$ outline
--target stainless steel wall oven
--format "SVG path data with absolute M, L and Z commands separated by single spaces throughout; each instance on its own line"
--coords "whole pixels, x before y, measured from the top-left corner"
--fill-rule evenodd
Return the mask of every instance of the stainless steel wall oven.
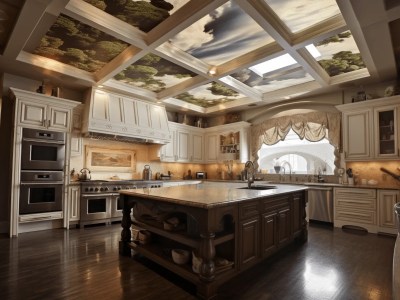
M 63 170 L 65 159 L 65 133 L 26 128 L 23 128 L 22 135 L 21 170 Z
M 62 211 L 63 181 L 63 171 L 46 171 L 26 170 L 21 172 L 21 182 L 20 193 L 19 214 L 43 213 L 42 212 Z
M 22 128 L 22 135 L 21 158 L 21 177 L 19 207 L 19 214 L 31 214 L 53 212 L 62 210 L 64 184 L 65 148 L 66 134 L 62 132 L 58 132 L 27 128 Z

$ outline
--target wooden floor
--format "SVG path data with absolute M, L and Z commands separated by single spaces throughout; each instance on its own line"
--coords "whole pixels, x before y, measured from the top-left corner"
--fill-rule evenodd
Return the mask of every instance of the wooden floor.
M 121 228 L 119 224 L 109 226 L 87 227 L 83 230 L 75 229 L 67 231 L 62 229 L 21 234 L 18 238 L 10 239 L 5 236 L 0 237 L 0 299 L 136 299 L 151 299 L 164 300 L 195 299 L 193 287 L 146 260 L 135 260 L 117 255 Z M 249 270 L 220 287 L 218 299 L 262 299 L 341 299 L 392 299 L 391 288 L 392 255 L 395 241 L 394 237 L 381 236 L 337 229 L 321 225 L 311 224 L 309 228 L 309 243 L 288 249 L 285 253 Z

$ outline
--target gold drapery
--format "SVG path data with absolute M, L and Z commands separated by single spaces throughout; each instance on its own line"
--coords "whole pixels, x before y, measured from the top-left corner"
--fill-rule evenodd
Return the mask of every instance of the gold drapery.
M 253 161 L 257 161 L 258 157 L 257 153 L 263 144 L 272 145 L 282 140 L 283 141 L 291 128 L 300 138 L 315 142 L 320 140 L 326 137 L 330 143 L 335 147 L 335 156 L 338 156 L 340 143 L 340 136 L 341 116 L 340 112 L 336 113 L 326 112 L 310 112 L 310 113 L 285 116 L 269 119 L 261 123 L 252 126 L 251 131 L 251 145 Z M 327 128 L 329 133 L 327 135 Z

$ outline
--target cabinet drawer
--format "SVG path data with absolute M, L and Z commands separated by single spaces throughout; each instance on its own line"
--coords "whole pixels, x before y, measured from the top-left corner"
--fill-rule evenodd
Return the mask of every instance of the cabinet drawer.
M 368 224 L 372 225 L 376 225 L 376 212 L 372 211 L 362 210 L 353 211 L 349 210 L 336 210 L 335 220 L 339 220 L 344 221 L 349 221 L 349 224 L 356 223 Z
M 337 209 L 344 208 L 352 208 L 359 209 L 372 210 L 376 211 L 376 199 L 370 198 L 356 198 L 348 197 L 344 198 L 340 197 L 341 198 L 335 198 L 335 206 Z
M 367 189 L 353 188 L 335 188 L 335 197 L 346 198 L 352 199 L 355 198 L 376 198 L 376 189 L 371 189 L 365 188 Z
M 268 198 L 261 201 L 261 211 L 264 212 L 279 210 L 285 207 L 289 207 L 289 200 L 290 200 L 288 196 L 282 196 L 280 197 Z
M 240 205 L 239 208 L 239 215 L 240 219 L 244 219 L 259 215 L 259 202 L 257 201 L 252 201 L 254 202 L 245 203 Z

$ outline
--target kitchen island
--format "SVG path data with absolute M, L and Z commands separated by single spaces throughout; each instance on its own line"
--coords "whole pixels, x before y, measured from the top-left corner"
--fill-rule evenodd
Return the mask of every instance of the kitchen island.
M 146 188 L 120 192 L 123 211 L 121 239 L 119 249 L 121 255 L 141 254 L 161 265 L 196 285 L 198 296 L 203 299 L 212 299 L 216 297 L 216 293 L 219 285 L 296 241 L 301 243 L 307 241 L 307 227 L 305 207 L 307 200 L 307 187 L 292 185 L 270 185 L 256 186 L 252 189 L 247 189 L 245 183 L 203 183 L 199 184 L 158 188 Z M 171 257 L 171 249 L 187 250 L 192 255 L 192 259 L 182 265 L 174 263 Z

